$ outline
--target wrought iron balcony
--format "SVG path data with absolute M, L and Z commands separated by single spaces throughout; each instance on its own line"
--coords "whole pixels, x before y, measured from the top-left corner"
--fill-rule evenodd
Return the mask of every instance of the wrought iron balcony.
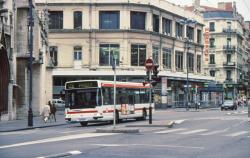
M 236 46 L 232 45 L 223 45 L 223 50 L 227 53 L 234 53 L 236 49 Z
M 223 28 L 223 32 L 228 33 L 236 33 L 237 31 L 237 29 L 225 28 Z
M 232 68 L 236 66 L 236 63 L 234 62 L 224 62 L 223 65 L 225 67 L 232 67 Z

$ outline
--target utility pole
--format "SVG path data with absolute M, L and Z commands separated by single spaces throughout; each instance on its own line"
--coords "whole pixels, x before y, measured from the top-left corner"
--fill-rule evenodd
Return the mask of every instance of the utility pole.
M 28 126 L 31 127 L 33 126 L 33 120 L 32 103 L 32 73 L 33 69 L 32 71 L 33 57 L 33 28 L 34 24 L 33 11 L 33 1 L 31 0 L 29 0 L 29 20 L 28 18 L 29 22 L 28 24 L 29 38 L 29 51 L 30 55 L 29 60 L 29 101 L 28 118 Z

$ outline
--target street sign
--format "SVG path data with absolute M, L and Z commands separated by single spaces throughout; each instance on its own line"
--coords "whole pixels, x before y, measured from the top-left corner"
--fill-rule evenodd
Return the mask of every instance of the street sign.
M 148 71 L 149 71 L 153 70 L 154 66 L 153 60 L 151 59 L 147 59 L 145 62 L 145 66 Z

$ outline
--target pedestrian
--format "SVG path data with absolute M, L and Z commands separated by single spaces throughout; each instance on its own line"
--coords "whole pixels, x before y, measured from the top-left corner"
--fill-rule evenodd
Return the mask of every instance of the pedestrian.
M 49 100 L 50 112 L 50 119 L 52 119 L 52 116 L 56 123 L 56 109 L 57 111 L 55 104 L 50 102 Z
M 44 122 L 47 123 L 47 122 L 50 118 L 50 106 L 46 104 L 43 109 L 42 114 Z

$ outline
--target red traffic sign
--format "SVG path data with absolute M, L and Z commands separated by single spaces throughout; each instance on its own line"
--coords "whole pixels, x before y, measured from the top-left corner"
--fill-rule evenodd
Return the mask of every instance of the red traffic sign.
M 152 59 L 147 59 L 145 62 L 145 66 L 148 71 L 153 70 L 154 66 L 154 63 Z

